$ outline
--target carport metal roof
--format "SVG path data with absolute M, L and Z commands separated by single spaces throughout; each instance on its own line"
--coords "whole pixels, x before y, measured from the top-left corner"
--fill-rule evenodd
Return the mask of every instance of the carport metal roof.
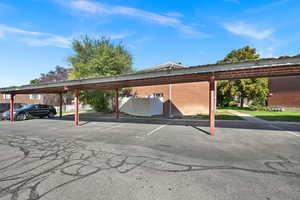
M 16 87 L 0 88 L 0 93 L 15 94 L 53 93 L 59 93 L 71 90 L 80 89 L 102 89 L 109 90 L 119 88 L 141 86 L 152 85 L 169 84 L 204 81 L 209 81 L 211 75 L 213 74 L 216 80 L 238 79 L 247 78 L 282 76 L 291 76 L 300 75 L 300 55 L 288 56 L 276 58 L 270 58 L 253 60 L 241 62 L 222 64 L 213 64 L 171 69 L 167 70 L 153 71 L 143 71 L 134 73 L 115 76 L 100 77 L 94 78 L 74 80 L 34 85 L 27 85 Z

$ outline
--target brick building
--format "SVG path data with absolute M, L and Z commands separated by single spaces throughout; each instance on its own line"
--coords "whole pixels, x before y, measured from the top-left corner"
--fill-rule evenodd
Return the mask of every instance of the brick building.
M 132 93 L 137 97 L 145 98 L 146 97 L 160 97 L 163 101 L 163 111 L 164 115 L 186 115 L 207 114 L 209 111 L 209 86 L 208 82 L 196 82 L 192 83 L 174 84 L 168 85 L 146 86 L 132 88 Z M 180 64 L 174 63 L 167 63 L 162 65 L 144 70 L 141 71 L 145 72 L 150 71 L 171 70 L 175 68 L 181 68 L 186 67 Z
M 281 106 L 288 108 L 296 108 L 300 109 L 300 76 L 296 76 L 298 77 L 283 77 L 269 78 L 269 85 L 270 93 L 268 101 L 268 106 L 272 107 Z
M 27 95 L 29 94 L 19 94 L 15 96 L 15 103 L 33 104 L 42 104 L 43 102 L 43 95 L 37 94 Z M 12 97 L 8 94 L 0 94 L 0 103 L 9 103 L 11 98 Z

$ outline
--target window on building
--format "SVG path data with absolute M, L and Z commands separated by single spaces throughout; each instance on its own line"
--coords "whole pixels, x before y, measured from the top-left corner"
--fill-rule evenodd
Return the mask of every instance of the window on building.
M 12 99 L 11 98 L 11 95 L 9 94 L 3 94 L 3 99 L 8 100 Z
M 163 97 L 163 93 L 154 93 L 153 96 L 157 98 L 162 98 Z
M 30 97 L 31 100 L 40 100 L 41 99 L 41 95 L 39 94 L 31 94 Z

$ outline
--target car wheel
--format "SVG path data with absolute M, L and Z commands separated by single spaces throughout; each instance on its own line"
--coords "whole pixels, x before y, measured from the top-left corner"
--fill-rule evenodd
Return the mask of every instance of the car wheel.
M 22 121 L 26 119 L 26 115 L 22 113 L 18 115 L 17 114 L 16 119 L 18 121 Z
M 51 112 L 48 114 L 48 118 L 54 118 L 54 116 L 55 116 L 53 112 Z
M 32 115 L 29 113 L 24 114 L 26 115 L 25 121 L 26 120 L 32 119 Z

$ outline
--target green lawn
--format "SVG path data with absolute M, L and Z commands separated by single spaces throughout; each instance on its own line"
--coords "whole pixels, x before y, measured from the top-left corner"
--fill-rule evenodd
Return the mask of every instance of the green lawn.
M 218 108 L 216 114 L 216 120 L 244 120 L 238 116 L 232 114 L 227 110 L 235 110 L 239 112 L 246 113 L 259 118 L 269 121 L 279 121 L 296 122 L 300 122 L 300 112 L 279 112 L 259 111 L 254 111 L 247 109 L 241 109 L 235 107 L 231 108 Z M 208 120 L 210 116 L 206 115 L 198 115 L 197 118 Z M 69 113 L 63 113 L 63 115 L 74 114 L 71 112 Z
M 247 109 L 241 109 L 233 108 L 233 110 L 235 110 L 239 112 L 246 113 L 259 118 L 269 121 L 279 121 L 296 122 L 300 122 L 300 112 L 278 112 L 260 111 L 254 111 Z
M 63 112 L 62 114 L 63 116 L 70 115 L 74 115 L 75 113 L 75 111 L 71 112 Z M 82 114 L 83 113 L 93 112 L 91 111 L 82 111 L 78 112 Z M 59 115 L 59 113 L 56 114 Z

